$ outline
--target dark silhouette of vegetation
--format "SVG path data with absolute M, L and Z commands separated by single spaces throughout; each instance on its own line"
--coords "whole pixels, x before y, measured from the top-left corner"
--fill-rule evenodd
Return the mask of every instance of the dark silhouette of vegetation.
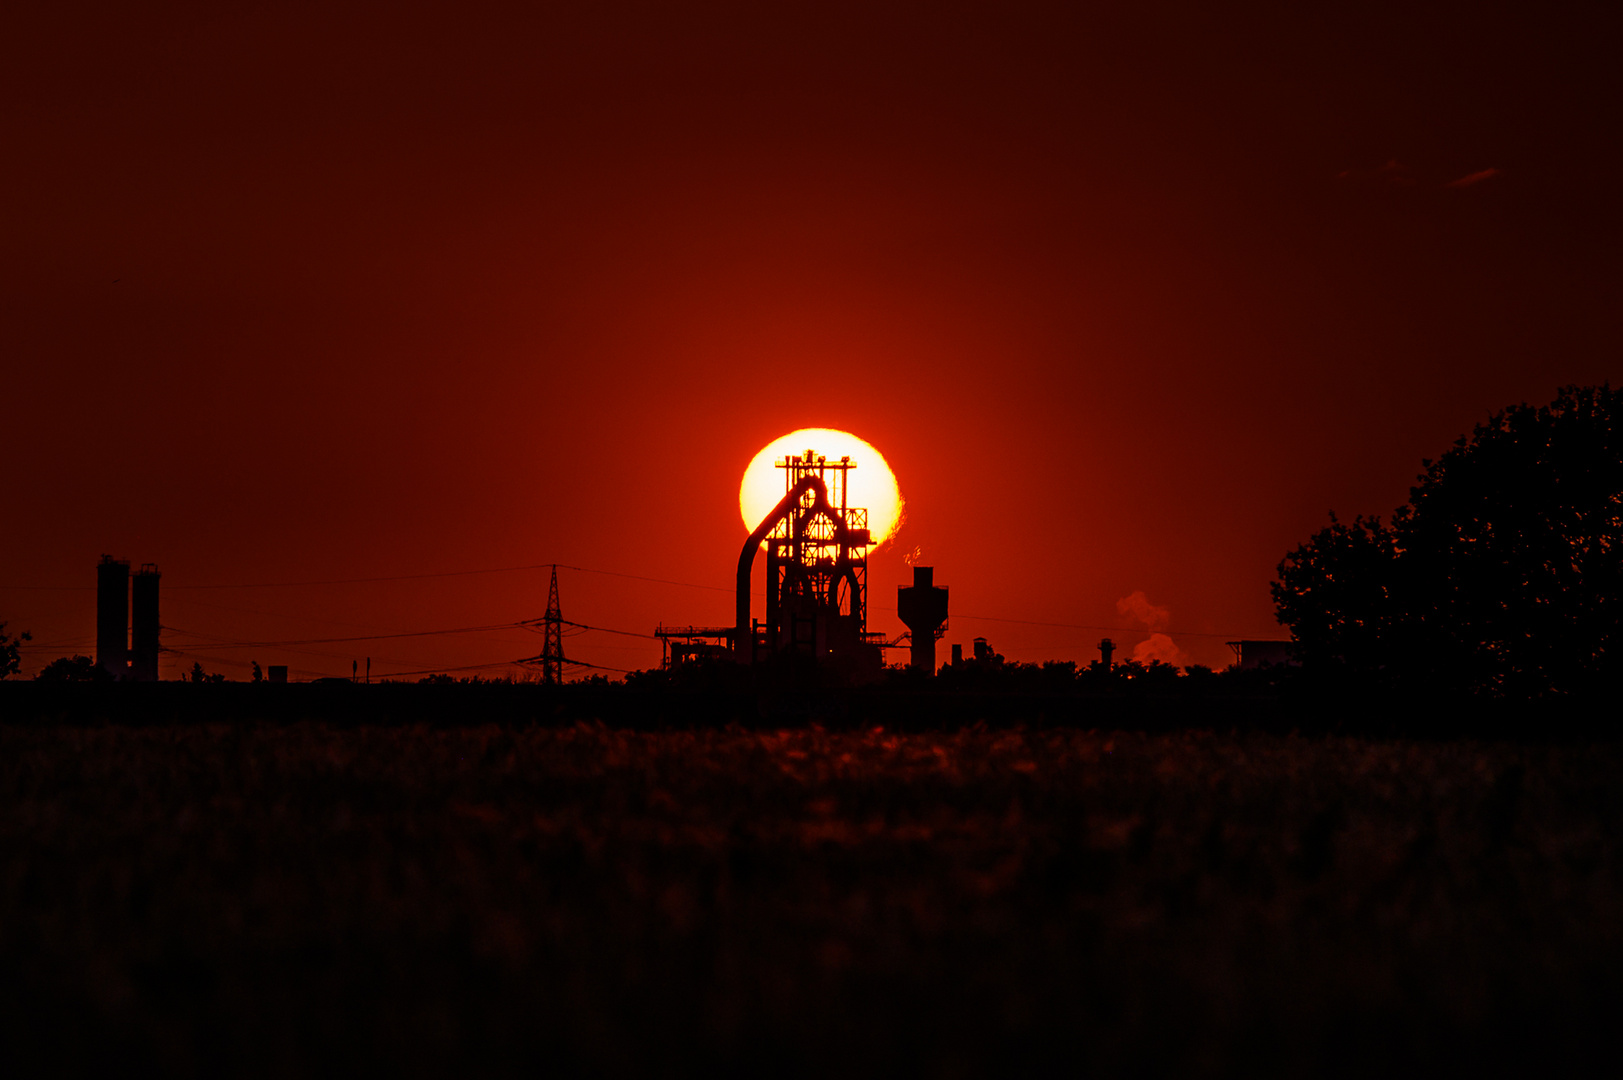
M 37 681 L 87 683 L 112 682 L 112 676 L 91 657 L 82 655 L 75 655 L 56 659 L 47 664 L 35 677 Z
M 197 684 L 208 682 L 213 683 L 221 683 L 226 681 L 226 677 L 220 673 L 209 674 L 205 672 L 200 662 L 194 662 L 189 677 L 191 682 Z
M 1426 460 L 1408 503 L 1393 514 L 1390 524 L 1360 516 L 1349 525 L 1336 521 L 1285 557 L 1271 588 L 1280 622 L 1292 629 L 1298 658 L 1309 674 L 1349 676 L 1364 683 L 1410 692 L 1475 695 L 1509 700 L 1598 698 L 1623 675 L 1618 623 L 1623 614 L 1623 392 L 1607 387 L 1567 387 L 1546 407 L 1519 405 L 1491 417 L 1436 461 Z
M 21 643 L 32 639 L 31 635 L 25 631 L 13 638 L 5 633 L 6 623 L 0 621 L 0 679 L 4 679 L 19 672 L 21 658 L 20 653 Z
M 459 678 L 450 674 L 438 673 L 416 679 L 417 685 L 450 686 L 456 685 L 467 686 L 501 686 L 524 685 L 531 680 L 517 679 L 510 675 L 500 676 L 464 676 Z M 392 682 L 395 680 L 380 680 L 384 682 Z
M 967 656 L 956 664 L 945 664 L 932 676 L 909 666 L 888 666 L 876 682 L 849 687 L 804 654 L 781 654 L 750 667 L 727 658 L 701 658 L 664 669 L 630 672 L 622 686 L 637 693 L 689 693 L 693 695 L 773 695 L 777 693 L 884 693 L 888 695 L 917 696 L 936 705 L 953 697 L 1001 700 L 996 710 L 1020 712 L 1022 697 L 1037 702 L 1107 698 L 1177 698 L 1182 701 L 1203 698 L 1277 697 L 1290 678 L 1290 667 L 1265 671 L 1215 670 L 1197 663 L 1183 669 L 1157 661 L 1120 661 L 1108 667 L 1098 661 L 1080 667 L 1074 660 L 1021 663 L 989 650 L 981 659 Z
M 1008 661 L 998 653 L 983 659 L 964 659 L 960 664 L 943 666 L 932 684 L 939 690 L 1007 694 L 1084 695 L 1113 695 L 1175 693 L 1183 691 L 1191 685 L 1176 666 L 1153 660 L 1146 664 L 1131 660 L 1119 661 L 1108 667 L 1097 661 L 1082 667 L 1071 661 L 1047 661 L 1039 663 Z M 897 674 L 900 680 L 918 680 L 909 668 Z

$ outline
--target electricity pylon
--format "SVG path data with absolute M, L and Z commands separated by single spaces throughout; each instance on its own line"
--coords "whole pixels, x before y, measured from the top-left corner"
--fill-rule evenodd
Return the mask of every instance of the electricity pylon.
M 548 602 L 544 620 L 544 642 L 541 657 L 543 673 L 543 684 L 556 685 L 562 683 L 562 667 L 565 662 L 562 645 L 562 621 L 556 570 L 556 565 L 552 566 Z

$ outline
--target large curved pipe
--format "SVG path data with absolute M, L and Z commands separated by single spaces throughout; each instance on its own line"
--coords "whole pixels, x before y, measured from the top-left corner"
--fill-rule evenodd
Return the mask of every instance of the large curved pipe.
M 734 650 L 740 662 L 750 662 L 753 658 L 753 630 L 751 624 L 751 574 L 756 553 L 771 531 L 783 518 L 794 512 L 800 500 L 807 491 L 815 492 L 815 501 L 809 509 L 824 511 L 836 525 L 836 540 L 844 546 L 847 538 L 847 529 L 841 516 L 835 513 L 828 500 L 826 484 L 819 476 L 806 476 L 796 483 L 785 496 L 746 539 L 739 558 L 736 583 Z

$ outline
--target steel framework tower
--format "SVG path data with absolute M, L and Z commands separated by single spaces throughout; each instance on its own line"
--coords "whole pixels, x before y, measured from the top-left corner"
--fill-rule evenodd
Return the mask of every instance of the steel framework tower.
M 846 456 L 834 462 L 810 449 L 802 456 L 790 455 L 775 464 L 785 470 L 786 495 L 748 537 L 740 554 L 735 594 L 735 626 L 730 638 L 737 660 L 749 664 L 770 654 L 801 653 L 846 670 L 848 678 L 876 674 L 881 669 L 880 636 L 867 633 L 866 550 L 872 545 L 866 510 L 847 506 L 847 473 L 856 465 Z M 750 618 L 750 571 L 759 548 L 765 545 L 767 556 L 766 620 L 760 623 Z
M 548 602 L 544 620 L 544 642 L 541 656 L 544 684 L 553 685 L 561 684 L 564 659 L 562 643 L 562 621 L 556 570 L 556 565 L 552 566 Z
M 845 530 L 867 539 L 867 511 L 847 506 L 848 472 L 856 465 L 847 457 L 833 462 L 809 449 L 802 457 L 790 455 L 774 464 L 785 471 L 785 495 L 808 476 L 816 476 L 827 485 L 827 507 L 819 510 L 815 498 L 805 499 L 768 534 L 766 620 L 771 651 L 804 649 L 820 656 L 832 651 L 845 651 L 858 642 L 866 629 L 866 544 L 851 546 Z
M 859 683 L 880 676 L 885 635 L 867 632 L 867 549 L 873 545 L 866 509 L 848 506 L 849 471 L 857 466 L 848 456 L 832 460 L 810 448 L 802 455 L 790 454 L 774 463 L 784 471 L 785 496 L 759 523 L 742 545 L 736 571 L 733 627 L 658 627 L 654 635 L 666 643 L 668 665 L 731 654 L 738 663 L 751 664 L 786 654 L 800 654 L 826 666 L 833 679 Z M 766 619 L 753 619 L 751 608 L 752 568 L 761 549 L 766 549 Z

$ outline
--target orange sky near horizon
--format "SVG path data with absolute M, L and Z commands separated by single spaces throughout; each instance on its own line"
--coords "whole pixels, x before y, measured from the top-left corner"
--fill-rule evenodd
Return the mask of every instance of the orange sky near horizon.
M 1011 660 L 1092 659 L 1107 632 L 1123 651 L 1162 632 L 1187 661 L 1222 666 L 1229 637 L 1277 637 L 1267 586 L 1281 557 L 1336 512 L 1386 514 L 1403 501 L 1421 463 L 1501 406 L 1619 377 L 1619 161 L 1617 92 L 1599 3 L 1516 11 L 1380 3 L 1324 12 L 1287 4 L 1145 6 L 837 4 L 787 11 L 737 3 L 595 5 L 587 11 L 477 1 L 461 5 L 43 5 L 18 15 L 0 50 L 8 154 L 0 244 L 0 416 L 9 452 L 0 547 L 0 621 L 35 634 L 27 665 L 94 648 L 94 564 L 104 552 L 162 568 L 167 678 L 195 662 L 241 679 L 250 660 L 335 676 L 370 655 L 375 675 L 502 663 L 541 651 L 540 636 L 509 624 L 542 616 L 548 577 L 543 563 L 591 569 L 559 571 L 566 619 L 646 635 L 658 622 L 727 624 L 739 543 L 738 478 L 757 449 L 802 426 L 851 430 L 880 448 L 901 480 L 907 518 L 870 560 L 870 628 L 899 633 L 893 607 L 912 552 L 952 591 L 947 645 L 984 635 Z M 657 664 L 658 642 L 595 630 L 567 639 L 566 651 L 607 671 Z M 329 639 L 495 625 L 506 629 L 352 642 Z

